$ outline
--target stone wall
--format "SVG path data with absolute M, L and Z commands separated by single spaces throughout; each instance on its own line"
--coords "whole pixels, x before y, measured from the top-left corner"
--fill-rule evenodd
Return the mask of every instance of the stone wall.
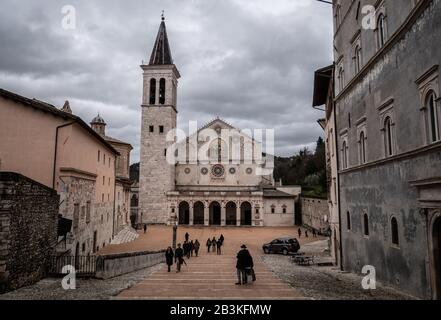
M 102 255 L 97 258 L 97 264 L 96 277 L 100 279 L 106 279 L 115 277 L 124 274 L 132 272 L 165 262 L 165 251 L 160 251 L 158 252 L 140 252 L 119 254 L 107 255 Z
M 12 290 L 35 283 L 45 275 L 45 268 L 48 260 L 57 242 L 57 230 L 59 197 L 55 191 L 23 176 L 15 173 L 0 172 L 0 292 Z
M 314 198 L 310 198 L 302 197 L 301 202 L 302 221 L 304 225 L 312 228 L 317 230 L 321 232 L 326 232 L 329 228 L 329 212 L 328 201 L 325 199 Z

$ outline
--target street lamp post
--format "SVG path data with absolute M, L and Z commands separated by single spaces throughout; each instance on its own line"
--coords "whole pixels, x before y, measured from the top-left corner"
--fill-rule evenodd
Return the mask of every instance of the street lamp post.
M 174 251 L 176 250 L 177 234 L 178 225 L 177 221 L 177 217 L 176 214 L 173 218 L 174 222 L 173 220 L 173 242 L 172 246 Z

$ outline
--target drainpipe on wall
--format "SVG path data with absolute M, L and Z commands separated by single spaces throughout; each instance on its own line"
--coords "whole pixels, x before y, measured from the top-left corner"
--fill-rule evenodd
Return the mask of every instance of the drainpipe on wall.
M 58 137 L 59 129 L 69 126 L 73 125 L 77 121 L 73 121 L 56 127 L 55 146 L 54 154 L 53 169 L 53 176 L 52 187 L 55 191 L 56 169 L 57 159 L 58 141 Z
M 333 115 L 334 127 L 334 139 L 335 143 L 334 145 L 336 149 L 335 152 L 336 152 L 337 172 L 337 177 L 338 181 L 337 186 L 337 193 L 336 191 L 337 196 L 338 210 L 339 232 L 339 240 L 340 244 L 339 248 L 340 264 L 340 270 L 342 271 L 344 270 L 343 265 L 343 255 L 342 232 L 341 212 L 340 191 L 340 185 L 339 162 L 339 150 L 338 145 L 337 134 L 338 130 L 337 129 L 336 108 L 336 104 L 334 100 L 334 96 L 332 98 Z M 335 88 L 335 85 L 333 85 L 333 88 Z M 333 95 L 335 95 L 334 91 Z
M 114 164 L 114 193 L 113 210 L 113 220 L 112 237 L 112 241 L 115 235 L 115 220 L 116 202 L 116 157 L 115 155 Z

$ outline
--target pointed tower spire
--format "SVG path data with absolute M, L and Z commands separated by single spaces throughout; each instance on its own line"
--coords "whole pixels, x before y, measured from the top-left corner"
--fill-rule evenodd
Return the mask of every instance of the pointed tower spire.
M 165 22 L 164 12 L 162 12 L 161 18 L 161 22 L 156 40 L 153 49 L 150 60 L 149 65 L 173 65 L 173 61 L 169 44 L 168 39 Z

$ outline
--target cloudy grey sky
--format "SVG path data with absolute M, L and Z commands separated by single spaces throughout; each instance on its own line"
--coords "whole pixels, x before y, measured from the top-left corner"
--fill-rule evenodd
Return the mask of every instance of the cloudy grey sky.
M 108 123 L 107 134 L 130 142 L 134 147 L 132 162 L 139 161 L 139 151 L 142 81 L 141 61 L 149 58 L 159 26 L 161 11 L 165 10 L 167 29 L 174 61 L 181 73 L 178 96 L 179 126 L 186 131 L 189 120 L 197 120 L 201 126 L 218 116 L 240 129 L 274 128 L 276 137 L 276 155 L 291 156 L 306 145 L 312 147 L 322 132 L 316 120 L 324 115 L 311 107 L 314 70 L 330 64 L 332 60 L 332 21 L 331 6 L 314 0 L 144 0 L 107 1 L 53 0 L 0 0 L 2 7 L 0 14 L 0 87 L 30 97 L 34 97 L 61 107 L 67 98 L 74 112 L 88 122 L 99 112 Z M 69 4 L 76 8 L 76 30 L 62 29 L 62 7 Z

